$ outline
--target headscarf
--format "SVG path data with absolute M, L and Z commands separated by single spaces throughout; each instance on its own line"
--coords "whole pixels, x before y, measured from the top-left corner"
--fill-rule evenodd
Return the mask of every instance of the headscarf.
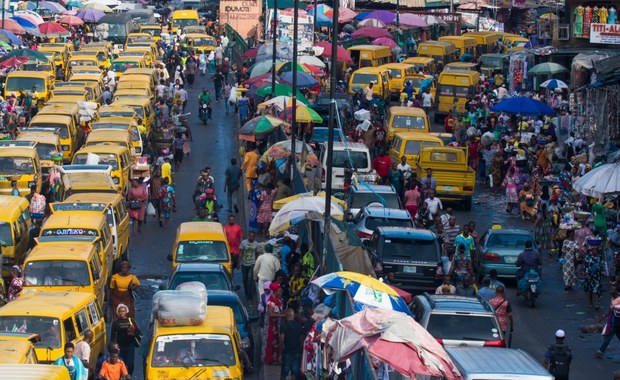
M 129 308 L 126 304 L 120 303 L 116 308 L 116 314 L 120 316 L 119 312 L 121 308 L 125 307 L 124 308 L 128 311 L 126 312 L 129 312 Z

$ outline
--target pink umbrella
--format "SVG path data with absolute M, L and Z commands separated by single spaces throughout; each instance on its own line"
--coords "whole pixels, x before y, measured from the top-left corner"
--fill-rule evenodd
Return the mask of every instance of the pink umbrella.
M 3 29 L 7 30 L 17 35 L 20 35 L 25 33 L 23 27 L 18 24 L 17 21 L 10 19 L 3 19 L 5 20 L 0 20 L 0 28 Z
M 339 8 L 338 22 L 341 23 L 346 23 L 350 22 L 357 16 L 356 12 L 348 8 Z
M 64 27 L 59 24 L 55 22 L 44 22 L 38 26 L 41 33 L 43 35 L 50 38 L 57 38 L 65 36 L 69 36 L 70 34 Z
M 402 26 L 412 28 L 423 28 L 428 26 L 424 19 L 420 16 L 415 14 L 407 13 L 406 13 L 399 16 L 399 25 Z
M 83 20 L 82 20 L 76 16 L 72 16 L 68 15 L 70 16 L 64 16 L 59 19 L 58 18 L 58 23 L 63 24 L 65 24 L 69 26 L 79 26 L 84 24 Z
M 366 27 L 359 29 L 352 33 L 351 36 L 353 38 L 367 37 L 373 39 L 377 38 L 382 37 L 392 38 L 392 35 L 386 30 L 381 28 L 373 27 Z
M 392 49 L 398 46 L 396 42 L 395 43 L 392 39 L 385 37 L 381 37 L 376 39 L 371 42 L 374 45 L 380 45 L 387 46 L 391 49 Z
M 349 64 L 353 63 L 352 59 L 348 51 L 342 46 L 338 45 L 337 48 L 337 60 L 342 61 Z M 321 41 L 317 43 L 316 42 L 315 46 L 320 47 L 324 49 L 321 55 L 327 58 L 330 58 L 332 54 L 332 44 L 326 41 Z
M 269 72 L 269 73 L 258 75 L 249 79 L 245 81 L 244 80 L 244 84 L 249 85 L 251 85 L 259 82 L 264 80 L 268 80 L 270 81 L 272 77 L 272 73 Z

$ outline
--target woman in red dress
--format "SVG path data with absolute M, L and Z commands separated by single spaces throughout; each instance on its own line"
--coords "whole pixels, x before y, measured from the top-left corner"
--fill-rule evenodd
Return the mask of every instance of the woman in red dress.
M 273 281 L 270 286 L 272 293 L 267 303 L 267 318 L 265 319 L 264 340 L 265 344 L 264 355 L 264 360 L 265 364 L 279 364 L 280 360 L 281 348 L 279 342 L 280 337 L 279 328 L 280 321 L 284 316 L 282 296 L 282 290 L 279 284 Z

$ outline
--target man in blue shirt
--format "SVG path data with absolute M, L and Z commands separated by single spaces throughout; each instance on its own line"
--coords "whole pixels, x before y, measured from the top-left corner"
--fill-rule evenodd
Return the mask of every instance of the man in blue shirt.
M 465 251 L 472 259 L 476 249 L 474 239 L 470 234 L 469 228 L 468 224 L 463 227 L 462 233 L 457 236 L 454 241 L 454 246 L 457 247 L 462 243 L 465 247 Z
M 494 289 L 491 289 L 490 284 L 490 279 L 486 276 L 482 281 L 482 287 L 479 289 L 477 294 L 482 298 L 487 301 L 491 300 L 490 299 L 495 297 L 496 293 Z

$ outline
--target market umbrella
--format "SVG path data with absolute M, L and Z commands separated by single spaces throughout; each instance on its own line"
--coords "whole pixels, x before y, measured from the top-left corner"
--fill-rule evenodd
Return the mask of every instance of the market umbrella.
M 52 12 L 57 14 L 61 14 L 67 11 L 67 9 L 60 4 L 56 2 L 48 1 L 42 1 L 40 2 L 39 3 L 39 7 L 42 8 L 47 9 Z
M 282 111 L 286 109 L 292 101 L 292 97 L 287 95 L 278 95 L 274 97 L 257 105 L 257 110 L 261 110 L 268 107 L 275 107 L 278 111 Z M 257 90 L 257 95 L 260 90 L 266 89 L 265 92 L 270 95 L 270 85 Z
M 324 198 L 326 194 L 325 191 L 321 191 L 315 194 L 311 191 L 309 192 L 299 193 L 288 197 L 277 200 L 272 203 L 272 210 L 279 210 L 285 205 L 293 201 L 303 198 L 311 197 L 315 196 Z M 346 202 L 334 196 L 331 197 L 333 203 L 339 204 L 343 209 L 346 208 Z
M 270 72 L 272 68 L 272 61 L 268 60 L 269 61 L 264 61 L 256 63 L 251 69 L 250 74 L 250 78 Z M 277 60 L 276 61 L 276 65 L 282 62 L 283 61 Z
M 8 53 L 0 58 L 0 63 L 12 57 L 19 56 L 23 56 L 44 62 L 49 62 L 48 58 L 41 52 L 29 49 L 16 49 L 9 53 Z
M 267 72 L 267 73 L 255 76 L 248 79 L 243 82 L 244 85 L 249 86 L 250 86 L 261 81 L 267 81 L 271 82 L 272 77 L 271 73 Z
M 276 73 L 279 75 L 285 72 L 292 71 L 293 67 L 292 62 L 281 62 L 275 66 L 276 68 Z M 297 71 L 300 72 L 307 72 L 307 71 L 304 67 L 299 64 L 297 64 Z
M 539 18 L 541 20 L 547 21 L 552 20 L 557 20 L 559 19 L 557 15 L 553 13 L 548 12 L 541 15 Z
M 296 72 L 296 84 L 298 88 L 308 88 L 316 86 L 318 82 L 312 75 L 302 72 Z M 289 71 L 290 72 L 284 72 L 280 77 L 281 82 L 287 83 L 292 85 L 293 79 L 293 73 Z
M 83 9 L 94 9 L 102 11 L 106 13 L 112 13 L 113 11 L 110 7 L 104 4 L 93 2 L 91 2 L 83 6 Z
M 592 197 L 600 198 L 605 195 L 616 195 L 620 194 L 620 163 L 614 163 L 610 164 L 604 164 L 590 171 L 573 183 L 573 189 L 582 194 Z
M 381 37 L 376 39 L 371 42 L 374 45 L 379 45 L 388 46 L 391 50 L 399 45 L 396 42 L 389 38 L 385 37 Z
M 381 10 L 377 10 L 369 13 L 363 18 L 363 20 L 370 19 L 377 19 L 381 21 L 385 24 L 390 24 L 394 21 L 396 17 L 395 13 L 389 11 Z
M 334 320 L 326 344 L 330 346 L 334 361 L 343 362 L 355 352 L 366 347 L 369 354 L 373 359 L 387 364 L 397 372 L 408 378 L 439 378 L 449 380 L 463 379 L 444 347 L 425 329 L 409 315 L 388 310 L 376 309 L 367 309 L 338 320 Z
M 353 62 L 349 53 L 343 46 L 339 45 L 337 47 L 337 60 L 343 62 L 350 64 Z M 330 42 L 325 41 L 321 41 L 313 45 L 323 49 L 322 56 L 327 58 L 331 58 L 332 50 L 332 46 Z
M 291 86 L 286 84 L 277 83 L 275 86 L 275 97 L 282 96 L 290 97 L 291 98 L 286 100 L 283 104 L 287 104 L 292 98 L 292 94 L 293 90 Z M 272 89 L 270 85 L 259 89 L 256 91 L 256 95 L 263 96 L 270 96 Z M 297 90 L 296 95 L 298 101 L 306 104 L 310 104 L 306 97 L 302 94 L 300 90 Z
M 44 21 L 42 20 L 41 20 L 29 14 L 17 14 L 12 17 L 12 19 L 16 21 L 24 28 L 35 28 Z
M 399 15 L 399 25 L 404 27 L 413 28 L 423 28 L 428 26 L 424 19 L 419 15 L 408 13 Z
M 528 97 L 516 97 L 504 100 L 491 107 L 491 111 L 496 112 L 503 112 L 512 114 L 529 115 L 554 115 L 555 111 L 545 103 Z
M 0 54 L 5 54 L 13 49 L 13 46 L 1 40 L 0 41 Z
M 349 8 L 345 8 L 341 7 L 340 9 L 339 7 L 338 22 L 341 23 L 348 23 L 352 21 L 357 15 L 357 13 Z
M 252 119 L 245 123 L 239 130 L 240 138 L 241 139 L 249 141 L 255 141 L 256 136 L 259 136 L 267 134 L 273 131 L 277 127 L 286 123 L 282 120 L 276 117 L 264 115 Z
M 318 113 L 307 105 L 301 104 L 303 103 L 298 103 L 296 110 L 296 121 L 303 123 L 322 123 L 323 119 Z M 292 107 L 289 106 L 287 114 L 289 120 L 293 119 L 292 118 Z M 290 105 L 292 106 L 292 101 Z
M 66 7 L 71 8 L 79 8 L 83 6 L 83 4 L 81 1 L 77 0 L 71 0 L 65 3 L 65 5 Z
M 398 311 L 403 313 L 410 314 L 408 306 L 395 290 L 386 284 L 374 278 L 356 272 L 341 271 L 343 272 L 335 272 L 324 275 L 312 281 L 312 283 L 320 287 L 328 294 L 333 294 L 334 291 L 348 291 L 355 303 L 355 309 L 359 311 L 367 307 Z
M 66 16 L 61 17 L 58 19 L 58 23 L 63 24 L 65 24 L 71 26 L 79 26 L 84 24 L 83 20 L 76 16 L 71 16 L 68 15 Z
M 326 67 L 326 65 L 322 60 L 315 56 L 303 55 L 299 56 L 297 61 L 299 64 L 303 64 L 310 65 L 317 67 L 324 68 Z
M 81 19 L 86 22 L 95 23 L 99 21 L 105 14 L 106 13 L 101 10 L 90 8 L 80 10 L 77 14 L 77 18 L 78 17 Z
M 355 32 L 356 28 L 351 24 L 344 24 L 346 25 L 342 26 L 342 30 L 347 33 L 351 34 L 351 33 Z
M 551 79 L 542 83 L 540 86 L 541 87 L 549 89 L 568 89 L 569 87 L 566 83 L 560 80 L 556 79 Z
M 568 69 L 561 65 L 556 63 L 550 62 L 545 62 L 547 63 L 542 63 L 534 66 L 528 71 L 528 75 L 553 75 L 565 72 L 568 72 Z
M 270 235 L 274 235 L 278 233 L 284 232 L 290 227 L 305 220 L 323 220 L 326 207 L 325 201 L 325 197 L 314 196 L 302 198 L 288 203 L 281 208 L 274 216 L 270 224 L 269 231 Z M 331 216 L 342 221 L 344 215 L 342 207 L 336 203 L 331 203 Z M 301 148 L 303 142 L 299 141 L 296 144 Z
M 29 57 L 23 56 L 14 56 L 0 62 L 0 68 L 7 69 L 5 68 L 10 68 L 19 66 L 25 63 L 29 60 Z
M 309 73 L 316 76 L 321 76 L 325 74 L 325 72 L 320 68 L 319 67 L 307 64 L 302 64 L 303 67 L 305 72 Z
M 351 35 L 352 38 L 358 38 L 365 37 L 369 38 L 374 39 L 381 37 L 385 37 L 392 38 L 392 36 L 386 29 L 374 27 L 365 27 L 355 31 Z
M 44 37 L 53 38 L 57 38 L 70 36 L 69 31 L 59 24 L 55 22 L 45 22 L 39 25 L 39 30 Z
M 7 30 L 15 34 L 16 35 L 21 35 L 25 33 L 25 31 L 23 27 L 15 20 L 11 19 L 3 19 L 5 20 L 0 20 L 0 28 Z
M 386 24 L 382 21 L 374 18 L 368 18 L 359 22 L 357 26 L 360 28 L 365 27 L 372 27 L 385 28 Z
M 412 300 L 413 295 L 412 294 L 401 289 L 396 286 L 389 284 L 388 285 L 392 288 L 396 291 L 396 292 L 405 302 L 405 303 L 409 304 Z
M 7 43 L 17 45 L 21 44 L 21 41 L 19 37 L 18 37 L 13 33 L 7 30 L 4 30 L 0 29 L 0 40 Z
M 331 18 L 333 15 L 333 8 L 325 4 L 318 4 L 317 6 L 316 4 L 317 14 L 320 15 L 324 15 Z M 307 7 L 308 11 L 308 14 L 314 15 L 314 11 L 315 5 L 311 4 Z
M 258 51 L 258 48 L 254 47 L 249 49 L 241 55 L 241 58 L 246 59 L 256 59 Z

